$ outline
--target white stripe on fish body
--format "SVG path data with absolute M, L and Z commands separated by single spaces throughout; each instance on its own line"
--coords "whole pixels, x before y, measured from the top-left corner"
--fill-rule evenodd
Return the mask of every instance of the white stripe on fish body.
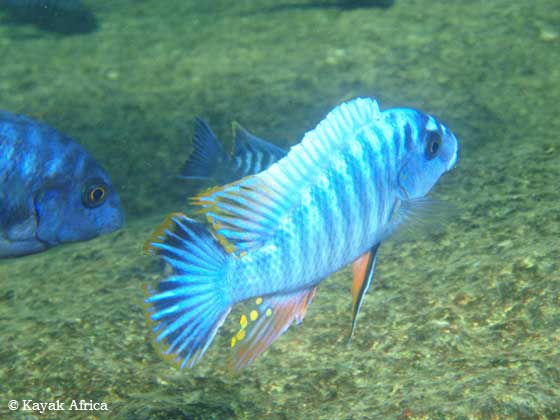
M 396 197 L 395 181 L 397 160 L 395 145 L 391 144 L 395 130 L 381 130 L 374 128 L 381 123 L 373 120 L 369 125 L 362 126 L 346 136 L 344 147 L 330 153 L 330 157 L 311 180 L 307 179 L 304 185 L 296 185 L 292 193 L 299 195 L 298 204 L 287 212 L 278 225 L 275 232 L 262 247 L 249 251 L 245 257 L 234 260 L 235 269 L 231 270 L 230 284 L 243 284 L 243 287 L 233 287 L 235 300 L 242 300 L 260 294 L 267 294 L 306 288 L 319 282 L 327 276 L 360 256 L 381 238 L 386 229 Z M 291 153 L 260 176 L 273 178 L 277 184 L 293 183 L 293 178 L 302 180 L 301 168 L 313 161 L 317 162 L 316 151 L 302 144 L 291 149 L 300 153 Z M 328 128 L 334 133 L 340 135 L 333 126 Z
M 21 175 L 26 178 L 30 177 L 36 170 L 37 162 L 37 155 L 34 153 L 30 153 L 26 155 L 25 155 L 22 161 L 21 166 Z
M 59 172 L 59 168 L 64 164 L 65 160 L 65 156 L 53 156 L 48 162 L 45 172 L 45 177 L 53 177 Z
M 261 172 L 262 168 L 261 163 L 262 165 L 262 162 L 263 154 L 257 151 L 254 154 L 256 158 L 255 162 L 253 166 L 253 170 L 252 173 L 256 173 Z
M 236 173 L 239 172 L 242 163 L 241 158 L 241 157 L 238 156 L 234 158 L 234 161 L 233 168 Z

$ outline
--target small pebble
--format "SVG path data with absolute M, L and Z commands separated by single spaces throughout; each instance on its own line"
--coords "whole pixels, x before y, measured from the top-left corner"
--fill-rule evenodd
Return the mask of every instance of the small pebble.
M 539 36 L 541 40 L 548 42 L 553 41 L 559 38 L 559 36 L 560 36 L 558 31 L 548 24 L 541 22 L 540 21 L 537 25 L 539 29 Z

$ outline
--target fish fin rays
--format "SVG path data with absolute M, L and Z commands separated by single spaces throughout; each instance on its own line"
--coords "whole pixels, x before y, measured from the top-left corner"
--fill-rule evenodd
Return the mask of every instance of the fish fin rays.
M 355 261 L 352 266 L 353 278 L 352 286 L 351 290 L 352 294 L 352 322 L 349 340 L 352 338 L 357 322 L 357 317 L 366 294 L 373 281 L 377 256 L 377 252 L 380 244 L 376 244 L 371 250 L 367 252 Z
M 401 243 L 413 240 L 420 240 L 435 236 L 442 233 L 447 225 L 458 215 L 458 209 L 451 203 L 430 197 L 422 197 L 409 200 L 398 201 L 392 214 L 390 225 L 385 236 L 386 239 L 394 243 Z
M 185 216 L 183 213 L 178 212 L 174 213 L 171 213 L 167 215 L 162 223 L 157 227 L 154 230 L 146 242 L 143 249 L 146 254 L 150 254 L 154 251 L 156 251 L 154 244 L 158 243 L 164 240 L 166 230 L 173 228 L 174 222 L 174 218 L 180 218 Z
M 287 153 L 286 151 L 268 141 L 256 136 L 251 133 L 238 123 L 235 120 L 232 124 L 232 129 L 235 142 L 234 157 L 238 156 L 242 156 L 246 154 L 262 153 L 264 155 L 269 155 L 274 162 L 284 157 Z
M 200 360 L 230 311 L 231 304 L 227 291 L 224 287 L 222 275 L 225 262 L 227 257 L 225 252 L 205 226 L 179 213 L 170 215 L 157 232 L 146 248 L 152 254 L 157 255 L 168 264 L 174 273 L 158 283 L 155 288 L 146 287 L 145 309 L 148 320 L 151 325 L 156 348 L 183 367 L 191 367 Z
M 315 294 L 316 286 L 311 288 L 288 294 L 270 296 L 264 299 L 260 298 L 261 302 L 258 306 L 258 314 L 251 316 L 253 323 L 247 325 L 247 320 L 241 322 L 241 330 L 232 339 L 232 346 L 235 352 L 231 360 L 230 367 L 234 370 L 238 370 L 250 364 L 261 354 L 294 323 L 299 324 L 303 319 L 307 309 Z
M 202 118 L 196 118 L 194 123 L 193 144 L 194 149 L 192 153 L 181 169 L 181 178 L 186 179 L 209 179 L 216 176 L 216 171 L 227 165 L 229 158 L 222 144 L 208 125 Z
M 197 117 L 194 122 L 193 139 L 193 150 L 181 170 L 180 178 L 188 180 L 211 180 L 217 183 L 227 183 L 235 181 L 247 175 L 258 173 L 267 168 L 272 164 L 285 156 L 287 152 L 271 143 L 254 135 L 237 123 L 233 121 L 232 126 L 234 138 L 234 150 L 231 156 L 209 126 L 203 119 Z
M 191 202 L 200 208 L 200 213 L 205 214 L 218 236 L 231 243 L 238 249 L 245 250 L 257 247 L 273 234 L 290 208 L 300 203 L 302 191 L 306 190 L 305 185 L 310 185 L 328 162 L 333 151 L 347 145 L 349 137 L 353 135 L 366 124 L 370 124 L 380 113 L 377 101 L 359 98 L 334 108 L 315 129 L 308 132 L 300 143 L 292 147 L 288 155 L 272 165 L 267 170 L 256 175 L 246 177 L 236 182 L 220 187 L 211 189 L 194 197 Z
M 276 183 L 267 184 L 260 176 L 250 176 L 222 187 L 213 188 L 190 199 L 192 204 L 200 207 L 198 213 L 205 215 L 207 220 L 211 225 L 217 237 L 222 244 L 229 244 L 235 250 L 246 250 L 258 247 L 275 229 L 282 217 L 286 214 L 290 204 L 287 193 L 276 189 Z M 273 189 L 269 185 L 274 185 Z

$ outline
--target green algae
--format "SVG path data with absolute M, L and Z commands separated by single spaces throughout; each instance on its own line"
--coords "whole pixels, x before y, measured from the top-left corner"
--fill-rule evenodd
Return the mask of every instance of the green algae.
M 560 120 L 556 114 L 560 96 L 560 43 L 555 35 L 560 22 L 560 9 L 555 1 L 395 1 L 393 7 L 344 10 L 328 7 L 278 7 L 312 2 L 222 1 L 115 2 L 103 0 L 86 2 L 101 23 L 96 33 L 65 38 L 25 26 L 0 26 L 0 108 L 41 118 L 77 139 L 109 170 L 119 190 L 128 215 L 125 229 L 89 242 L 60 247 L 39 255 L 0 262 L 0 418 L 249 419 L 560 419 L 560 216 L 557 184 L 560 177 Z M 143 242 L 168 211 L 186 210 L 186 198 L 195 188 L 174 178 L 190 149 L 190 123 L 197 114 L 207 118 L 220 137 L 229 140 L 229 122 L 235 119 L 255 133 L 287 148 L 340 101 L 359 95 L 375 96 L 383 107 L 412 106 L 433 113 L 456 131 L 462 144 L 458 167 L 441 181 L 434 195 L 457 206 L 457 215 L 431 235 L 381 247 L 376 284 L 365 301 L 351 347 L 346 343 L 350 324 L 350 271 L 345 269 L 323 282 L 303 324 L 289 331 L 249 368 L 234 377 L 228 374 L 229 337 L 237 330 L 235 312 L 200 365 L 192 371 L 180 371 L 160 358 L 152 346 L 142 310 L 142 285 L 160 278 L 160 264 L 142 254 Z M 107 402 L 110 411 L 29 413 L 7 411 L 7 400 L 23 398 L 44 401 L 81 399 Z

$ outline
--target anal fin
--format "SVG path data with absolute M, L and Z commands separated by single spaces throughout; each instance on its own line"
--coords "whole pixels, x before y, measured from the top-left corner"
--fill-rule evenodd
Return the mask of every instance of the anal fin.
M 354 262 L 352 266 L 353 276 L 352 289 L 352 323 L 350 335 L 350 339 L 351 339 L 356 326 L 358 314 L 365 296 L 374 278 L 375 267 L 377 256 L 377 252 L 380 244 L 377 244 Z
M 314 296 L 316 287 L 311 288 L 288 294 L 276 295 L 265 298 L 257 298 L 257 310 L 250 313 L 251 324 L 244 315 L 240 321 L 241 329 L 232 339 L 231 343 L 235 351 L 230 365 L 235 371 L 250 364 L 287 330 L 294 321 L 299 324 L 303 320 L 308 306 Z

